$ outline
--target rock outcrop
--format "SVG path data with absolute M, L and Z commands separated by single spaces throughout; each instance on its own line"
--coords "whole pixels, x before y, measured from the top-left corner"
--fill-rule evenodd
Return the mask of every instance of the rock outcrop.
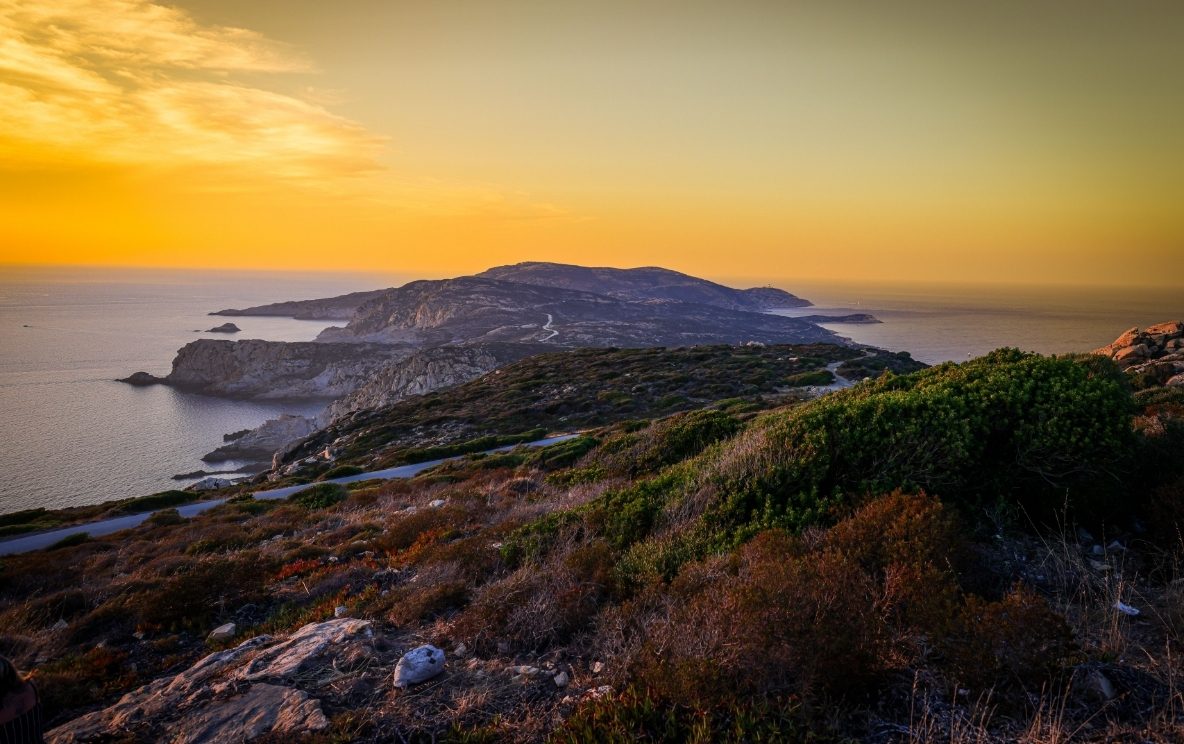
M 237 325 L 231 322 L 228 322 L 221 325 L 208 329 L 208 333 L 224 333 L 231 334 L 240 332 L 241 330 Z
M 1132 328 L 1125 332 L 1109 345 L 1097 349 L 1093 353 L 1111 358 L 1130 374 L 1141 376 L 1151 383 L 1175 386 L 1184 384 L 1184 321 L 1171 321 L 1150 326 L 1144 329 Z
M 546 350 L 546 346 L 534 344 L 482 344 L 480 345 L 435 347 L 418 352 L 403 360 L 391 363 L 379 370 L 367 382 L 352 393 L 330 405 L 325 416 L 327 423 L 358 411 L 384 408 L 406 398 L 465 383 L 506 364 Z
M 294 442 L 307 436 L 319 428 L 315 419 L 295 415 L 285 414 L 275 419 L 271 419 L 202 457 L 204 462 L 222 462 L 230 460 L 270 461 L 274 454 Z
M 115 381 L 123 382 L 135 386 L 142 387 L 165 383 L 164 379 L 143 371 L 139 371 L 125 378 L 121 378 Z
M 375 654 L 371 625 L 367 621 L 343 618 L 306 625 L 282 641 L 263 634 L 235 647 L 208 655 L 180 674 L 156 680 L 128 693 L 110 707 L 79 717 L 48 732 L 45 740 L 51 744 L 81 744 L 85 742 L 117 740 L 134 733 L 137 741 L 149 740 L 182 744 L 238 744 L 270 733 L 273 737 L 296 737 L 328 728 L 329 722 L 315 696 L 325 678 L 337 678 L 360 666 Z
M 189 343 L 179 350 L 171 371 L 162 381 L 181 390 L 221 396 L 267 399 L 308 398 L 336 398 L 350 393 L 388 362 L 404 358 L 411 353 L 412 349 L 386 344 L 339 344 L 308 342 L 283 342 L 256 340 L 231 341 L 203 339 Z

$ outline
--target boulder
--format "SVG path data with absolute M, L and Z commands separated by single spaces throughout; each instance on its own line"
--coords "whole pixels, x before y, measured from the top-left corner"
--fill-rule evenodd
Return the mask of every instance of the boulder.
M 211 476 L 204 478 L 189 486 L 187 490 L 196 491 L 206 491 L 215 490 L 233 485 L 233 481 L 229 479 L 216 477 Z
M 1114 351 L 1113 358 L 1117 361 L 1124 361 L 1141 359 L 1145 359 L 1151 356 L 1153 350 L 1148 344 L 1137 344 Z
M 236 623 L 230 622 L 216 628 L 208 635 L 207 640 L 214 642 L 221 642 L 231 640 L 237 632 Z
M 320 703 L 301 690 L 269 684 L 257 684 L 250 687 L 246 693 L 207 706 L 175 727 L 174 744 L 236 744 L 254 739 L 265 734 L 293 736 L 323 730 L 330 725 L 321 708 Z
M 445 660 L 445 655 L 444 651 L 434 646 L 425 644 L 409 651 L 401 657 L 396 666 L 394 674 L 394 685 L 399 688 L 403 688 L 429 680 L 440 674 L 444 670 Z
M 1184 321 L 1170 321 L 1153 325 L 1144 329 L 1144 333 L 1151 335 L 1162 335 L 1171 338 L 1178 338 L 1184 335 Z
M 1169 386 L 1184 386 L 1184 373 L 1182 373 L 1174 376 L 1167 380 L 1165 384 Z

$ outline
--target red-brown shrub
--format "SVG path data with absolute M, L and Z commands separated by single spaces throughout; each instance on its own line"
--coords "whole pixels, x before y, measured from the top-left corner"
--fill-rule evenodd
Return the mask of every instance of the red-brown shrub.
M 991 687 L 1036 690 L 1074 656 L 1076 649 L 1072 633 L 1064 618 L 1051 609 L 1044 598 L 1019 584 L 1003 600 L 988 602 L 974 596 L 968 597 L 957 620 L 955 631 L 943 642 L 943 651 L 952 681 L 981 691 Z

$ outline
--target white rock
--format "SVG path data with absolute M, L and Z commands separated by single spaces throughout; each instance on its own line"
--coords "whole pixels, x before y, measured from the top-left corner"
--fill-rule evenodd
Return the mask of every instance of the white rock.
M 443 507 L 446 503 L 446 501 L 442 499 L 437 499 L 429 502 L 428 506 L 432 508 L 438 508 Z
M 233 481 L 229 479 L 210 476 L 198 481 L 190 486 L 188 490 L 197 491 L 202 491 L 215 490 L 233 485 Z
M 348 607 L 343 605 L 335 607 L 334 614 L 335 618 L 339 618 L 344 617 L 348 615 L 349 611 Z
M 53 630 L 58 631 L 66 629 L 68 627 L 68 623 L 63 619 L 59 619 L 52 627 Z
M 566 671 L 562 671 L 553 678 L 553 680 L 555 685 L 560 688 L 566 687 L 570 681 L 570 677 Z
M 237 629 L 236 624 L 232 622 L 220 626 L 214 629 L 208 636 L 208 641 L 218 642 L 230 640 L 235 636 Z
M 1140 610 L 1121 601 L 1117 601 L 1114 607 L 1124 614 L 1131 616 L 1136 616 L 1142 613 Z
M 464 656 L 468 651 L 467 647 L 464 643 L 460 643 L 455 647 L 453 652 L 455 656 Z
M 403 688 L 432 679 L 443 671 L 445 663 L 445 654 L 443 650 L 429 644 L 425 644 L 409 651 L 401 657 L 396 666 L 394 674 L 394 685 L 399 688 Z
M 603 663 L 599 661 L 595 661 L 591 666 L 591 670 L 593 674 L 599 674 L 603 671 L 604 667 Z

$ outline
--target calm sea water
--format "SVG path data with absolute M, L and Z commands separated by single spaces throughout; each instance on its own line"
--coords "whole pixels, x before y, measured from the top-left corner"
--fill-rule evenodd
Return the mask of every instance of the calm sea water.
M 1110 343 L 1127 328 L 1184 318 L 1184 292 L 1170 288 L 900 284 L 847 284 L 804 282 L 776 282 L 815 303 L 815 307 L 783 311 L 786 315 L 871 313 L 884 322 L 876 325 L 826 324 L 828 328 L 855 341 L 896 351 L 906 350 L 923 362 L 961 361 L 1004 346 L 1048 354 L 1088 351 Z
M 311 340 L 328 323 L 276 318 L 233 318 L 243 331 L 232 336 L 193 332 L 220 324 L 228 319 L 206 316 L 210 311 L 297 298 L 319 297 L 391 285 L 393 278 L 310 274 L 243 274 L 79 268 L 57 269 L 0 266 L 0 513 L 39 506 L 56 507 L 94 503 L 179 487 L 170 476 L 202 469 L 231 469 L 240 463 L 205 465 L 199 458 L 222 443 L 222 434 L 251 427 L 282 413 L 315 414 L 322 404 L 259 403 L 234 401 L 183 393 L 161 386 L 137 388 L 113 380 L 139 370 L 165 375 L 178 348 L 197 338 Z
M 223 433 L 251 427 L 281 413 L 314 414 L 321 404 L 251 403 L 181 393 L 164 387 L 135 388 L 112 380 L 138 370 L 166 374 L 176 350 L 190 340 L 226 336 L 194 333 L 225 321 L 206 314 L 213 310 L 292 299 L 320 297 L 398 284 L 412 277 L 347 275 L 267 274 L 0 267 L 0 513 L 39 506 L 60 507 L 140 495 L 178 486 L 170 476 L 203 468 L 199 458 L 221 444 Z M 909 352 L 922 361 L 961 360 L 1004 345 L 1049 353 L 1095 349 L 1129 327 L 1184 317 L 1184 293 L 1166 290 L 1033 287 L 912 286 L 773 281 L 817 304 L 793 314 L 870 312 L 885 322 L 879 325 L 834 325 L 828 327 L 856 341 Z M 275 318 L 234 318 L 243 331 L 232 339 L 311 340 L 327 323 Z

